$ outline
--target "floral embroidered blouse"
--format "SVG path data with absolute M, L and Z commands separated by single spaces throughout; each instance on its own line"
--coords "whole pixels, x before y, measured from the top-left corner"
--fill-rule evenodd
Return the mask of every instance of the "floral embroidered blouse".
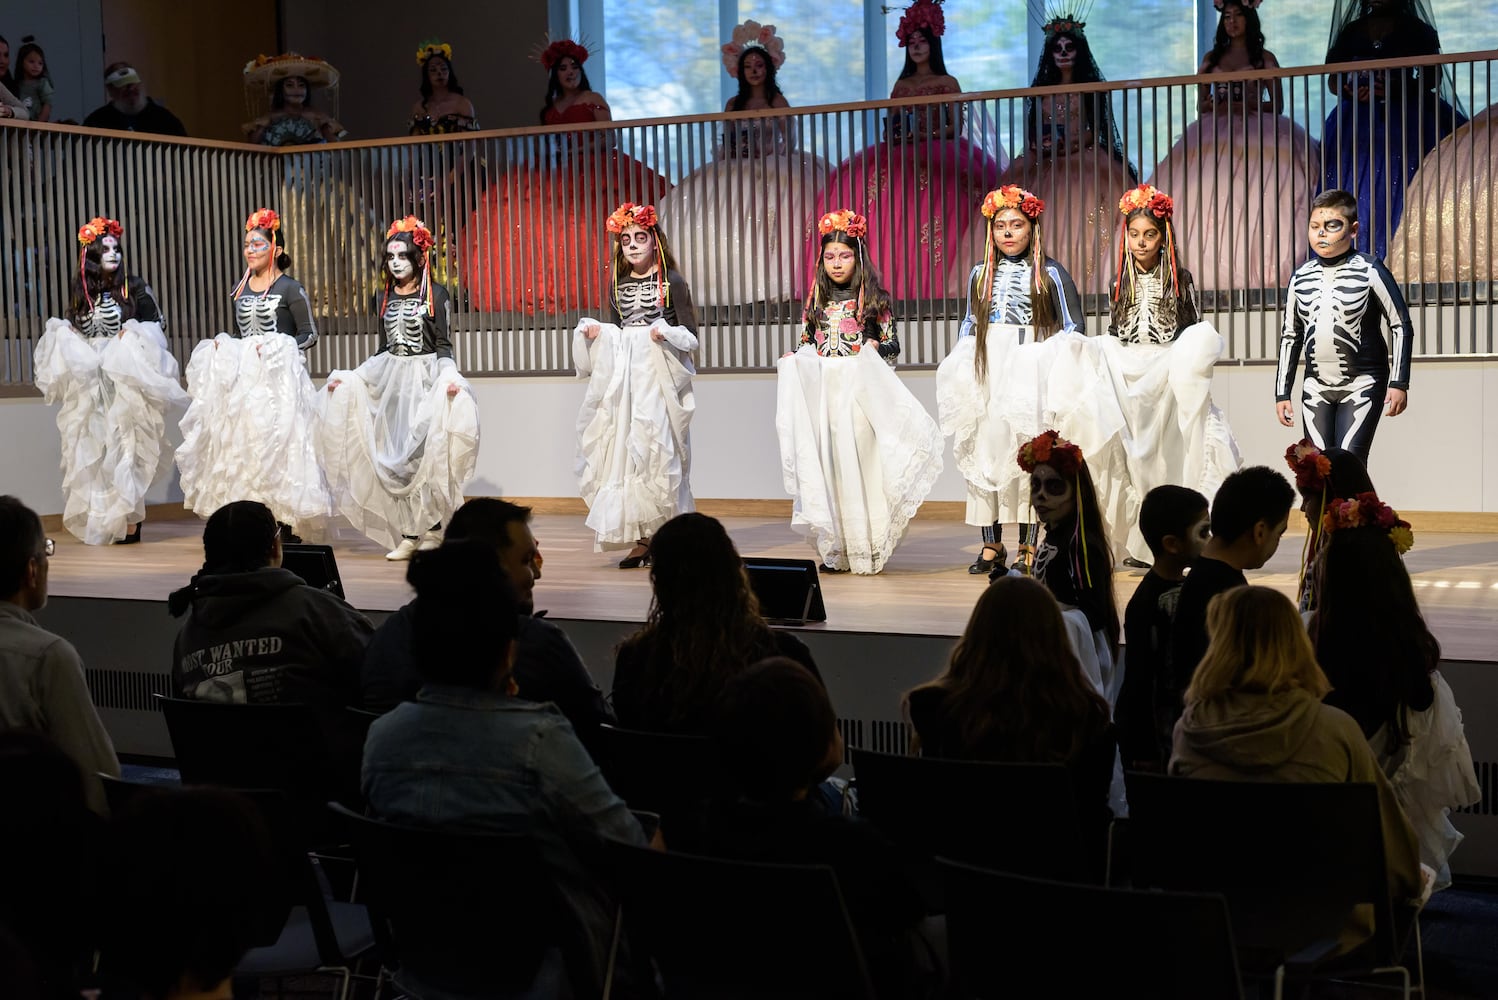
M 859 322 L 857 293 L 851 290 L 834 290 L 832 300 L 826 303 L 813 320 L 809 320 L 800 338 L 799 345 L 812 345 L 819 354 L 828 357 L 845 357 L 859 353 L 866 339 L 877 339 L 879 356 L 891 364 L 900 352 L 900 345 L 896 336 L 892 315 L 887 311 L 876 318 L 870 318 L 867 323 Z

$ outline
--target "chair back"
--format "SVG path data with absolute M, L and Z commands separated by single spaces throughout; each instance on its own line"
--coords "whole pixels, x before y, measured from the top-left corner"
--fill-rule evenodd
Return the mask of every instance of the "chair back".
M 1220 895 L 1134 891 L 1052 881 L 990 871 L 942 859 L 939 863 L 944 889 L 950 972 L 959 996 L 1145 996 L 1169 1000 L 1241 1000 L 1242 989 L 1226 902 Z
M 328 795 L 329 751 L 319 710 L 306 704 L 251 705 L 162 697 L 160 702 L 184 784 L 211 784 L 234 788 L 275 788 L 297 795 Z
M 1102 868 L 1101 856 L 1091 865 L 1085 855 L 1070 774 L 1064 765 L 959 761 L 896 755 L 856 749 L 852 753 L 860 814 L 899 846 L 924 857 L 942 856 L 997 870 L 1074 881 Z
M 632 945 L 654 960 L 666 985 L 666 997 L 756 998 L 761 997 L 872 998 L 874 994 L 864 956 L 833 871 L 827 867 L 729 861 L 612 843 L 608 847 L 623 909 L 624 929 Z
M 485 995 L 507 991 L 522 992 L 533 983 L 544 962 L 558 951 L 574 953 L 581 943 L 580 930 L 569 920 L 549 868 L 541 859 L 534 842 L 523 834 L 484 833 L 418 828 L 358 815 L 338 803 L 328 803 L 338 825 L 351 844 L 358 869 L 360 897 L 370 911 L 383 964 L 392 971 L 399 970 L 423 986 L 446 993 Z
M 712 743 L 707 737 L 650 732 L 605 725 L 599 728 L 596 741 L 598 762 L 609 785 L 633 810 L 659 814 L 668 832 L 673 820 L 680 821 L 684 813 L 700 810 L 714 795 L 716 784 L 722 781 Z
M 1335 939 L 1347 924 L 1354 906 L 1367 903 L 1374 910 L 1376 946 L 1380 954 L 1397 959 L 1396 931 L 1389 891 L 1376 786 L 1364 783 L 1292 783 L 1219 781 L 1129 772 L 1127 776 L 1132 870 L 1136 885 L 1171 890 L 1221 893 L 1227 899 L 1237 939 L 1245 948 L 1279 954 L 1296 951 L 1316 939 Z

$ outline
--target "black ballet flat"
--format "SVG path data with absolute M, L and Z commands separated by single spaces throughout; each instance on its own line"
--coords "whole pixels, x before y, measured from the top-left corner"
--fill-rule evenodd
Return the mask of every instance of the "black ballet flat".
M 850 572 L 850 570 L 838 568 L 824 562 L 820 566 L 820 572 L 826 574 L 845 574 Z
M 121 545 L 136 544 L 141 542 L 141 534 L 142 522 L 137 522 L 133 527 L 132 531 L 126 534 L 123 538 L 117 540 L 112 544 Z
M 1131 556 L 1126 556 L 1122 561 L 1123 565 L 1131 568 L 1147 570 L 1152 569 L 1153 564 L 1136 559 Z
M 619 561 L 618 568 L 623 570 L 640 568 L 650 565 L 650 550 L 648 544 L 644 546 L 644 552 L 639 555 L 628 555 Z
M 969 575 L 985 575 L 991 573 L 996 565 L 1002 565 L 1007 559 L 1007 551 L 1002 544 L 996 546 L 985 544 L 982 551 L 995 551 L 995 557 L 991 559 L 984 559 L 980 550 L 980 555 L 968 568 Z

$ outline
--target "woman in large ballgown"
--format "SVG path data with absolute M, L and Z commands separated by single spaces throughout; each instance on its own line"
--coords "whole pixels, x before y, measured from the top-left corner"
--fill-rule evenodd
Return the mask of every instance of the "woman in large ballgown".
M 178 363 L 168 350 L 162 328 L 163 317 L 150 286 L 123 268 L 122 227 L 117 220 L 96 217 L 79 229 L 80 259 L 68 317 L 49 319 L 36 348 L 34 381 L 47 403 L 61 403 L 57 417 L 62 449 L 63 522 L 67 530 L 89 545 L 139 541 L 147 489 L 171 464 L 172 452 L 165 442 L 167 415 L 186 409 L 188 400 L 180 385 Z
M 617 131 L 581 130 L 540 135 L 534 149 L 536 162 L 512 169 L 487 188 L 465 239 L 464 258 L 471 300 L 480 309 L 559 315 L 576 309 L 597 310 L 606 304 L 605 271 L 597 262 L 606 258 L 608 247 L 596 221 L 621 202 L 655 205 L 671 188 L 666 178 L 641 161 L 617 150 Z M 611 120 L 611 111 L 603 96 L 592 90 L 583 67 L 589 50 L 566 38 L 549 45 L 538 58 L 549 73 L 546 100 L 540 116 L 542 126 L 587 125 Z
M 1189 211 L 1189 221 L 1178 226 L 1183 261 L 1203 289 L 1282 289 L 1305 256 L 1304 224 L 1318 177 L 1320 146 L 1284 113 L 1283 83 L 1279 78 L 1199 86 L 1198 117 L 1155 169 L 1153 184 L 1176 193 L 1176 202 Z M 1198 75 L 1279 68 L 1274 54 L 1263 47 L 1265 40 L 1254 0 L 1217 0 L 1221 13 L 1213 48 L 1202 61 Z
M 1498 104 L 1476 113 L 1470 121 L 1443 140 L 1432 155 L 1427 155 L 1405 191 L 1408 206 L 1389 245 L 1386 264 L 1395 280 L 1402 284 L 1468 282 L 1490 282 L 1498 280 L 1498 263 L 1494 253 L 1492 221 L 1498 206 Z
M 1125 159 L 1108 92 L 1074 93 L 1058 92 L 1025 99 L 1025 152 L 1008 166 L 998 183 L 1032 190 L 1047 206 L 1048 251 L 1068 263 L 1081 294 L 1103 294 L 1112 281 L 1112 210 L 1117 193 L 1138 183 L 1134 167 Z M 1103 81 L 1080 22 L 1069 16 L 1051 18 L 1043 27 L 1044 46 L 1031 87 L 1062 87 Z
M 1420 166 L 1421 160 L 1440 140 L 1466 121 L 1456 102 L 1448 68 L 1440 66 L 1327 75 L 1328 88 L 1341 99 L 1328 117 L 1323 132 L 1323 190 L 1344 189 L 1357 196 L 1360 225 L 1356 240 L 1357 249 L 1383 259 L 1389 239 L 1402 218 L 1406 185 Z M 1425 0 L 1336 0 L 1327 64 L 1439 55 L 1441 42 Z
M 661 216 L 682 220 L 675 247 L 700 303 L 720 305 L 783 301 L 800 297 L 800 249 L 809 232 L 805 220 L 811 216 L 812 191 L 821 159 L 793 148 L 794 134 L 784 118 L 760 117 L 725 120 L 715 151 L 715 160 L 689 175 L 657 205 Z M 784 46 L 774 27 L 749 20 L 735 28 L 731 40 L 722 47 L 722 62 L 729 75 L 738 81 L 739 92 L 724 105 L 727 112 L 790 107 L 776 82 L 777 69 L 784 61 Z
M 347 134 L 336 118 L 339 73 L 334 67 L 320 59 L 288 53 L 274 57 L 261 56 L 244 67 L 244 90 L 252 119 L 241 126 L 249 142 L 275 147 L 322 144 L 337 141 Z M 315 93 L 330 111 L 326 112 L 314 106 Z
M 964 106 L 953 101 L 892 109 L 886 119 L 884 140 L 861 150 L 831 173 L 817 199 L 816 218 L 845 207 L 869 218 L 882 219 L 884 234 L 870 249 L 883 262 L 885 283 L 893 299 L 958 298 L 963 294 L 963 271 L 983 233 L 978 207 L 997 179 L 1000 165 L 978 144 L 965 137 Z M 961 93 L 960 83 L 946 72 L 941 41 L 946 22 L 936 0 L 916 0 L 903 14 L 897 32 L 898 44 L 906 49 L 905 65 L 890 95 L 894 99 Z M 813 232 L 807 240 L 807 273 L 814 274 L 820 255 L 820 240 Z

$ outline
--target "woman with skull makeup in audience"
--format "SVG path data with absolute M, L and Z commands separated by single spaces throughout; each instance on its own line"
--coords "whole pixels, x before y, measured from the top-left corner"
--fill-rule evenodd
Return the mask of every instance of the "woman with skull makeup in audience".
M 248 103 L 253 112 L 264 107 L 264 112 L 241 126 L 249 142 L 276 147 L 329 143 L 342 139 L 348 133 L 334 116 L 314 107 L 314 94 L 320 90 L 336 115 L 338 71 L 324 60 L 288 53 L 273 57 L 262 56 L 247 64 L 244 71 L 244 84 Z
M 384 292 L 377 298 L 382 347 L 354 371 L 332 371 L 320 400 L 322 448 L 329 487 L 339 509 L 360 532 L 391 549 L 386 558 L 395 561 L 408 560 L 416 550 L 435 548 L 440 542 L 439 528 L 463 502 L 463 487 L 473 477 L 479 443 L 478 410 L 470 388 L 457 369 L 449 336 L 449 294 L 431 275 L 428 263 L 435 241 L 431 231 L 414 216 L 407 216 L 387 229 L 383 268 Z
M 79 229 L 80 258 L 67 318 L 50 318 L 35 351 L 35 382 L 48 403 L 60 403 L 58 423 L 61 440 L 65 528 L 87 544 L 139 542 L 147 488 L 171 465 L 172 450 L 165 443 L 167 414 L 187 407 L 187 397 L 180 386 L 178 362 L 167 349 L 161 311 L 149 284 L 124 269 L 121 223 L 98 216 Z
M 230 501 L 255 500 L 270 508 L 282 526 L 283 538 L 294 541 L 301 529 L 319 529 L 332 510 L 316 446 L 316 397 L 302 353 L 318 340 L 306 290 L 285 272 L 292 266 L 277 212 L 263 208 L 253 213 L 244 224 L 243 251 L 247 269 L 231 294 L 236 330 L 197 344 L 187 367 L 187 386 L 192 402 L 182 420 L 183 443 L 176 452 L 185 507 L 206 518 Z

